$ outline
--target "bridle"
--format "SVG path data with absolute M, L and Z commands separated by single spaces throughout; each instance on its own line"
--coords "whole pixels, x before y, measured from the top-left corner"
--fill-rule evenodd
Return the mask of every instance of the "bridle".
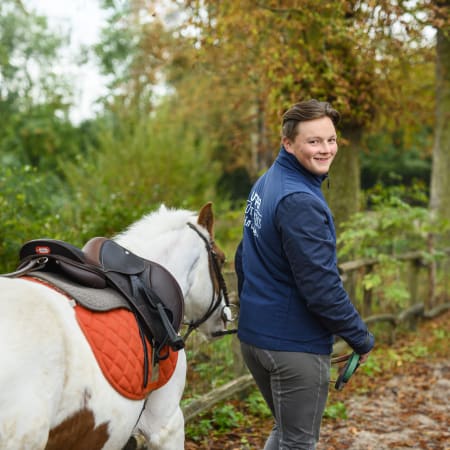
M 227 287 L 220 266 L 217 253 L 214 249 L 214 242 L 205 237 L 194 224 L 187 222 L 187 225 L 198 234 L 205 244 L 206 249 L 208 254 L 210 274 L 213 289 L 211 301 L 207 311 L 201 318 L 195 321 L 191 321 L 187 323 L 188 327 L 187 331 L 183 337 L 185 341 L 192 331 L 208 320 L 221 304 L 221 300 L 223 297 L 225 304 L 221 311 L 221 318 L 225 324 L 234 321 L 229 300 Z M 214 332 L 212 337 L 217 337 L 229 334 L 237 333 L 237 328 L 229 330 Z

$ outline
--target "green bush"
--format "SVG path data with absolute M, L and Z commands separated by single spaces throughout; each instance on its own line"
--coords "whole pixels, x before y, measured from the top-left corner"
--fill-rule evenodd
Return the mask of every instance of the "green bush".
M 376 269 L 372 272 L 365 273 L 362 282 L 362 288 L 375 292 L 378 298 L 378 304 L 384 312 L 399 307 L 403 308 L 408 305 L 410 297 L 407 281 L 407 271 L 410 263 L 396 258 L 400 254 L 412 251 L 422 251 L 425 259 L 433 257 L 428 253 L 428 239 L 430 232 L 437 232 L 444 228 L 444 224 L 439 224 L 433 220 L 427 206 L 428 199 L 422 185 L 418 184 L 410 187 L 398 186 L 387 188 L 378 185 L 366 193 L 370 210 L 355 214 L 350 221 L 344 224 L 338 240 L 338 248 L 340 263 L 344 260 L 371 259 L 377 259 Z
M 74 193 L 76 201 L 79 205 L 77 221 L 84 224 L 90 224 L 90 229 L 82 233 L 97 234 L 101 230 L 108 235 L 116 233 L 146 213 L 154 209 L 162 203 L 172 207 L 179 207 L 198 210 L 206 200 L 214 200 L 214 188 L 218 167 L 210 162 L 208 142 L 176 119 L 176 113 L 172 113 L 168 108 L 162 106 L 154 115 L 142 115 L 138 113 L 128 112 L 120 116 L 110 115 L 99 122 L 99 132 L 96 146 L 89 149 L 87 156 L 67 165 L 65 175 Z
M 0 169 L 0 221 L 1 225 L 0 246 L 0 272 L 4 273 L 13 270 L 18 262 L 18 253 L 21 246 L 27 240 L 43 237 L 60 238 L 65 237 L 67 224 L 63 218 L 65 209 L 70 201 L 69 193 L 60 179 L 51 172 L 45 173 L 30 166 L 7 167 L 3 166 Z
M 259 390 L 255 390 L 246 398 L 246 405 L 249 413 L 254 416 L 262 418 L 268 418 L 272 416 L 272 414 L 263 397 Z
M 334 419 L 346 419 L 347 417 L 347 411 L 344 403 L 339 401 L 335 403 L 327 405 L 325 409 L 323 417 L 325 418 Z

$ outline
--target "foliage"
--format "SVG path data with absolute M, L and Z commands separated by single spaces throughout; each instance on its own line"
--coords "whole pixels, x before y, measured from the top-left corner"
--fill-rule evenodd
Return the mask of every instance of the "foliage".
M 344 403 L 339 401 L 339 402 L 328 404 L 325 409 L 323 417 L 325 418 L 332 419 L 347 419 L 347 412 L 346 407 Z
M 233 428 L 238 426 L 244 419 L 244 416 L 242 412 L 236 410 L 232 404 L 225 403 L 218 406 L 213 409 L 212 413 L 207 415 L 207 418 L 202 418 L 196 423 L 188 423 L 186 427 L 186 436 L 196 441 L 200 441 L 212 431 L 215 433 L 222 433 Z
M 427 202 L 427 195 L 420 183 L 410 187 L 396 186 L 387 188 L 377 185 L 367 192 L 367 200 L 370 210 L 363 213 L 356 213 L 348 223 L 343 224 L 343 229 L 338 239 L 339 255 L 340 259 L 378 259 L 376 271 L 365 273 L 361 284 L 367 289 L 376 292 L 380 300 L 384 300 L 382 308 L 385 312 L 396 306 L 405 306 L 409 299 L 409 292 L 405 283 L 405 277 L 406 263 L 395 258 L 399 254 L 409 251 L 422 251 L 427 258 L 428 252 L 427 240 L 431 230 L 435 230 L 435 224 L 431 219 L 428 209 L 424 206 Z
M 229 335 L 210 342 L 204 340 L 201 335 L 195 333 L 191 336 L 186 348 L 188 361 L 192 362 L 188 366 L 188 379 L 182 404 L 186 404 L 196 397 L 219 386 L 233 379 L 235 375 L 233 369 L 234 355 L 231 349 L 233 336 Z M 221 402 L 212 411 L 201 415 L 194 421 L 187 423 L 186 428 L 186 436 L 196 442 L 200 442 L 212 432 L 219 433 L 236 426 L 244 420 L 242 412 L 235 410 L 231 404 Z M 252 402 L 254 412 L 259 407 L 262 412 L 265 405 L 256 406 L 259 400 L 255 398 Z
M 201 440 L 210 433 L 213 427 L 211 421 L 211 419 L 207 418 L 201 418 L 194 422 L 187 424 L 185 428 L 185 433 L 186 437 L 191 439 L 197 442 Z
M 248 152 L 247 157 L 266 164 L 275 148 L 280 114 L 292 103 L 300 98 L 313 97 L 331 101 L 344 114 L 344 128 L 371 127 L 374 118 L 384 116 L 389 124 L 417 120 L 424 103 L 432 109 L 432 68 L 430 64 L 430 46 L 423 38 L 423 20 L 430 12 L 424 4 L 416 4 L 413 8 L 403 2 L 398 6 L 391 2 L 384 2 L 375 8 L 365 2 L 285 2 L 281 5 L 265 2 L 238 1 L 230 0 L 221 2 L 192 0 L 187 3 L 191 20 L 185 23 L 185 27 L 195 27 L 192 40 L 198 49 L 198 63 L 213 74 L 217 87 L 227 84 L 232 100 L 236 96 L 237 113 L 241 116 L 240 123 L 252 123 L 258 152 Z M 410 106 L 411 116 L 402 103 L 406 98 L 416 106 Z M 230 128 L 230 137 L 238 134 L 239 130 Z M 250 170 L 253 176 L 264 164 Z M 405 77 L 411 77 L 411 82 L 405 82 Z M 249 142 L 244 141 L 244 148 L 248 148 Z M 413 64 L 415 71 L 407 70 Z M 424 114 L 421 120 L 430 117 Z M 247 168 L 251 164 L 247 158 Z M 420 78 L 413 78 L 420 73 Z
M 102 100 L 109 107 L 116 107 L 119 103 L 122 108 L 139 107 L 147 112 L 152 110 L 159 97 L 158 90 L 173 66 L 174 53 L 181 52 L 184 47 L 182 39 L 177 39 L 170 29 L 166 29 L 156 13 L 157 6 L 153 0 L 126 0 L 120 1 L 102 0 L 102 7 L 107 13 L 107 22 L 101 31 L 100 41 L 93 48 L 99 61 L 102 72 L 109 80 L 109 95 Z M 170 2 L 165 2 L 164 10 L 170 10 Z
M 0 129 L 0 163 L 5 164 L 27 164 L 57 171 L 60 157 L 65 154 L 69 157 L 75 153 L 76 140 L 73 126 L 68 119 L 68 111 L 71 100 L 71 89 L 66 79 L 56 72 L 54 64 L 58 57 L 58 51 L 65 41 L 65 37 L 49 31 L 46 18 L 24 10 L 20 2 L 13 0 L 3 0 L 0 5 L 0 117 L 2 125 Z
M 429 186 L 431 175 L 431 165 L 432 129 L 425 126 L 422 131 L 407 135 L 404 129 L 391 133 L 387 130 L 381 133 L 365 136 L 365 148 L 361 155 L 361 187 L 366 190 L 372 188 L 377 184 L 385 186 L 400 185 L 411 186 L 419 180 Z M 412 138 L 412 142 L 404 141 Z
M 201 336 L 195 334 L 190 337 L 186 348 L 187 352 L 187 358 L 190 360 L 195 360 L 196 364 L 189 367 L 188 382 L 186 388 L 189 397 L 193 397 L 200 393 L 202 393 L 206 390 L 215 388 L 231 380 L 234 376 L 233 372 L 228 369 L 233 366 L 234 356 L 231 350 L 232 342 L 233 337 L 231 335 L 222 337 L 223 338 L 210 342 L 204 341 Z
M 177 98 L 177 112 L 199 133 L 209 136 L 211 158 L 220 163 L 222 173 L 216 182 L 220 196 L 233 200 L 245 198 L 252 180 L 271 163 L 279 145 L 279 115 L 293 102 L 300 98 L 313 97 L 332 101 L 344 116 L 344 129 L 374 128 L 375 122 L 385 130 L 402 129 L 408 138 L 426 122 L 429 126 L 433 102 L 433 70 L 430 55 L 430 43 L 423 39 L 424 25 L 431 22 L 432 12 L 426 4 L 396 6 L 391 2 L 384 2 L 374 10 L 363 2 L 329 2 L 317 4 L 307 0 L 300 3 L 290 1 L 278 6 L 265 2 L 227 0 L 219 3 L 212 1 L 166 2 L 164 9 L 146 0 L 129 0 L 118 2 L 107 0 L 102 3 L 111 16 L 103 32 L 103 37 L 96 49 L 104 71 L 112 77 L 111 95 L 125 107 L 138 104 L 150 111 L 157 106 L 157 87 L 162 85 L 166 94 Z
M 237 247 L 242 237 L 243 217 L 245 208 L 244 204 L 240 205 L 236 203 L 231 203 L 226 200 L 218 202 L 215 206 L 215 213 L 218 219 L 216 223 L 215 234 L 215 238 L 226 255 L 226 268 L 229 270 L 234 271 L 234 258 Z
M 259 390 L 255 390 L 250 393 L 246 399 L 246 406 L 249 413 L 256 417 L 265 418 L 271 417 L 272 414 L 263 397 Z
M 0 221 L 2 225 L 0 239 L 0 273 L 12 271 L 18 263 L 18 253 L 20 248 L 25 241 L 41 237 L 62 238 L 65 234 L 68 223 L 64 222 L 62 212 L 65 208 L 69 198 L 67 189 L 53 173 L 48 173 L 29 166 L 8 167 L 0 165 Z
M 213 414 L 213 422 L 218 432 L 237 426 L 239 422 L 243 420 L 244 417 L 242 413 L 236 410 L 233 405 L 229 404 L 225 404 L 214 409 Z
M 393 255 L 406 251 L 426 249 L 426 241 L 431 224 L 428 210 L 424 205 L 428 199 L 422 185 L 418 184 L 411 187 L 397 186 L 386 188 L 379 184 L 367 192 L 368 211 L 355 214 L 348 223 L 343 224 L 343 229 L 338 240 L 340 251 L 340 257 L 344 258 L 350 256 L 354 258 L 372 258 L 384 255 Z M 412 206 L 414 203 L 421 206 Z
M 282 6 L 271 3 L 229 0 L 217 3 L 213 1 L 165 2 L 164 8 L 146 0 L 129 0 L 118 2 L 107 0 L 102 3 L 111 16 L 97 50 L 104 70 L 112 79 L 112 98 L 125 108 L 138 104 L 147 112 L 158 108 L 157 88 L 163 86 L 165 93 L 177 100 L 177 113 L 200 135 L 209 137 L 210 159 L 220 164 L 220 175 L 215 181 L 218 195 L 232 201 L 245 198 L 252 180 L 271 163 L 278 149 L 280 115 L 293 101 L 311 96 L 330 101 L 342 112 L 344 135 L 349 138 L 352 130 L 365 133 L 375 129 L 385 134 L 394 130 L 404 134 L 405 150 L 402 158 L 388 158 L 399 163 L 391 172 L 404 166 L 405 160 L 413 165 L 423 157 L 420 147 L 410 149 L 409 144 L 425 125 L 431 127 L 433 106 L 433 82 L 432 41 L 424 38 L 425 27 L 433 22 L 433 10 L 426 2 L 406 3 L 383 2 L 375 8 L 366 2 L 284 2 Z M 349 198 L 359 187 L 350 186 L 345 196 L 349 211 L 357 210 L 356 198 Z M 338 204 L 337 220 L 348 216 L 346 208 Z M 373 165 L 369 159 L 367 174 Z
M 216 166 L 208 160 L 209 153 L 208 142 L 181 121 L 177 121 L 177 115 L 171 104 L 161 105 L 156 114 L 150 115 L 131 110 L 122 114 L 110 114 L 97 124 L 100 130 L 95 147 L 91 146 L 86 157 L 77 159 L 74 163 L 65 165 L 65 176 L 74 192 L 76 200 L 80 207 L 78 211 L 76 221 L 83 225 L 82 234 L 86 236 L 101 232 L 107 235 L 114 234 L 142 215 L 162 203 L 175 207 L 182 207 L 198 209 L 202 203 L 214 197 L 214 183 Z
M 62 45 L 62 38 L 49 31 L 46 18 L 26 11 L 17 0 L 3 0 L 0 5 L 0 50 L 1 57 L 0 62 L 1 100 L 17 100 L 21 106 L 33 99 L 42 100 L 42 96 L 50 93 L 50 82 L 55 80 L 49 65 L 57 55 L 57 49 Z

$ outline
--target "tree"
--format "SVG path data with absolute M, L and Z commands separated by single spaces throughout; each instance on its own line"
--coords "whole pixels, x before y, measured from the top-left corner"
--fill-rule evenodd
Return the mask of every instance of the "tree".
M 126 68 L 125 85 L 129 96 L 139 91 L 132 80 L 146 80 L 152 86 L 159 72 L 172 88 L 178 103 L 177 113 L 201 133 L 210 136 L 213 156 L 222 166 L 221 186 L 231 185 L 226 180 L 234 180 L 234 174 L 249 173 L 253 180 L 271 163 L 279 148 L 279 126 L 282 112 L 295 101 L 311 97 L 330 101 L 343 114 L 341 148 L 331 172 L 331 189 L 326 191 L 338 225 L 360 208 L 360 154 L 365 145 L 362 140 L 372 131 L 403 129 L 406 136 L 412 136 L 424 123 L 431 126 L 430 113 L 433 107 L 430 53 L 431 46 L 423 37 L 424 22 L 420 17 L 427 7 L 427 1 L 415 2 L 385 0 L 379 2 L 290 0 L 279 6 L 267 1 L 207 0 L 189 0 L 183 6 L 178 2 L 171 2 L 179 10 L 162 26 L 161 15 L 144 0 L 132 0 L 124 3 L 130 16 L 116 15 L 125 32 L 116 34 L 122 40 L 130 31 L 131 53 L 123 52 L 121 65 Z
M 192 0 L 187 2 L 192 11 L 189 26 L 196 26 L 199 31 L 195 36 L 200 62 L 214 74 L 217 84 L 233 84 L 232 92 L 241 99 L 242 108 L 234 112 L 240 116 L 238 122 L 252 125 L 251 139 L 244 139 L 238 151 L 247 153 L 234 158 L 245 162 L 253 177 L 268 167 L 278 149 L 278 132 L 281 113 L 293 102 L 310 97 L 331 101 L 343 114 L 341 150 L 332 169 L 332 188 L 326 192 L 338 224 L 360 208 L 358 196 L 360 180 L 359 156 L 362 146 L 362 136 L 378 126 L 401 126 L 408 121 L 420 123 L 429 111 L 421 107 L 424 116 L 417 114 L 415 106 L 428 103 L 422 101 L 427 92 L 413 75 L 421 70 L 409 70 L 413 63 L 423 65 L 426 60 L 426 50 L 421 42 L 421 29 L 413 20 L 415 11 L 405 2 L 380 1 L 374 6 L 371 2 L 349 1 L 318 2 L 305 0 L 283 2 L 282 6 L 274 6 L 272 2 L 226 0 L 221 2 Z M 407 113 L 414 110 L 415 116 Z
M 450 224 L 450 129 L 449 125 L 450 121 L 450 39 L 449 12 L 450 2 L 447 0 L 439 0 L 434 3 L 437 8 L 435 21 L 437 29 L 436 48 L 436 116 L 435 133 L 432 166 L 432 176 L 431 187 L 430 208 L 432 212 L 438 219 L 445 220 Z
M 28 164 L 54 170 L 58 166 L 57 159 L 64 153 L 73 155 L 77 150 L 70 146 L 74 138 L 73 128 L 68 118 L 68 112 L 70 105 L 70 88 L 67 82 L 53 70 L 54 64 L 58 57 L 58 51 L 64 42 L 64 38 L 55 34 L 49 30 L 46 18 L 27 11 L 19 0 L 5 0 L 0 3 L 0 118 L 2 125 L 0 132 L 0 150 L 2 164 Z
M 122 108 L 139 108 L 144 114 L 152 111 L 157 97 L 155 91 L 164 79 L 164 68 L 170 65 L 171 54 L 178 44 L 172 35 L 164 26 L 155 11 L 155 6 L 158 2 L 151 0 L 126 0 L 122 1 L 102 0 L 102 6 L 108 13 L 107 25 L 102 29 L 100 42 L 94 48 L 96 54 L 99 59 L 102 73 L 110 78 L 109 86 L 110 92 L 104 102 L 111 111 Z

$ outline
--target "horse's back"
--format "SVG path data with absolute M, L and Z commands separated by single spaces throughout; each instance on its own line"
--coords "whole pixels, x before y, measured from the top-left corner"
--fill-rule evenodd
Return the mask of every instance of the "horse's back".
M 44 372 L 47 378 L 55 378 L 58 374 L 58 368 L 62 367 L 64 344 L 61 340 L 63 325 L 63 316 L 58 309 L 56 293 L 42 286 L 32 286 L 31 283 L 20 280 L 0 278 L 0 344 L 3 370 L 0 371 L 0 387 L 9 386 L 8 381 L 17 381 L 17 376 L 32 383 L 36 377 L 40 378 Z
M 118 448 L 126 442 L 126 431 L 113 430 L 117 427 L 128 428 L 130 433 L 135 421 L 134 417 L 140 409 L 139 402 L 133 402 L 120 396 L 106 381 L 78 324 L 72 307 L 68 298 L 52 289 L 42 285 L 23 280 L 0 278 L 0 353 L 1 357 L 0 382 L 0 449 L 30 449 L 61 448 L 69 443 L 71 435 L 84 433 L 90 439 L 82 445 L 93 450 L 103 448 Z M 74 443 L 73 449 L 81 448 Z M 111 414 L 111 409 L 116 409 L 116 413 Z

